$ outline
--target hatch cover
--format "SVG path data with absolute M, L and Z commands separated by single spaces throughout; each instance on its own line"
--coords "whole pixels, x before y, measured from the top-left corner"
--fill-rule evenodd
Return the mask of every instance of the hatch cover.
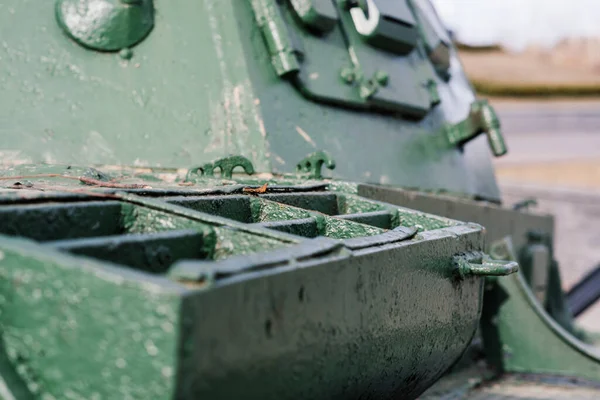
M 313 100 L 347 107 L 394 113 L 421 118 L 439 102 L 436 81 L 436 68 L 428 56 L 429 31 L 423 29 L 423 13 L 416 14 L 413 5 L 406 0 L 363 0 L 359 1 L 335 0 L 291 0 L 287 1 L 262 0 L 253 2 L 258 22 L 270 52 L 274 66 L 278 74 L 286 77 L 307 97 Z

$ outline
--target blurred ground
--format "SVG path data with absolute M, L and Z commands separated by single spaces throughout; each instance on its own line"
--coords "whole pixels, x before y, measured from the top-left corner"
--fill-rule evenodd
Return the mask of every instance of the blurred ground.
M 499 114 L 509 149 L 507 156 L 494 160 L 505 203 L 510 204 L 529 197 L 537 198 L 539 204 L 535 211 L 555 215 L 555 236 L 556 256 L 561 266 L 564 289 L 568 290 L 591 269 L 600 263 L 600 38 L 573 38 L 560 42 L 551 49 L 531 46 L 518 53 L 512 53 L 496 46 L 477 48 L 459 46 L 462 62 L 478 93 L 489 98 Z M 600 332 L 600 303 L 590 309 L 577 320 L 582 327 Z
M 600 99 L 587 101 L 571 100 L 547 101 L 491 99 L 499 114 L 509 148 L 507 156 L 494 160 L 504 199 L 509 204 L 528 197 L 537 197 L 539 205 L 534 211 L 554 214 L 556 225 L 556 255 L 561 267 L 564 286 L 567 290 L 588 271 L 600 262 Z M 589 310 L 578 319 L 581 326 L 600 332 L 600 304 Z
M 545 96 L 562 94 L 567 95 L 600 95 L 600 38 L 575 38 L 564 40 L 551 49 L 547 49 L 540 47 L 530 46 L 523 51 L 516 53 L 510 52 L 498 47 L 478 48 L 471 48 L 464 46 L 460 46 L 460 55 L 465 69 L 478 91 L 486 94 L 532 96 L 536 95 Z

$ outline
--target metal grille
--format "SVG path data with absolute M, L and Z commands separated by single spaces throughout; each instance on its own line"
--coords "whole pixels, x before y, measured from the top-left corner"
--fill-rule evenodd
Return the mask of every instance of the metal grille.
M 418 232 L 455 226 L 457 222 L 349 194 L 318 190 L 303 191 L 287 187 L 271 187 L 272 193 L 191 195 L 183 191 L 110 194 L 106 200 L 88 199 L 84 201 L 76 196 L 62 196 L 58 198 L 35 198 L 0 207 L 0 234 L 32 239 L 50 248 L 76 255 L 90 257 L 150 273 L 167 274 L 171 266 L 181 260 L 216 262 L 237 256 L 289 248 L 304 243 L 301 252 L 307 255 L 323 251 L 323 246 L 333 253 L 339 250 L 340 246 L 351 249 L 360 249 L 413 238 Z

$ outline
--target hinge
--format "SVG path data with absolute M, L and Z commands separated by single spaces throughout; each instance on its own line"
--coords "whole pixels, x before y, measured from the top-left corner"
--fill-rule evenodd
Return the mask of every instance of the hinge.
M 278 6 L 274 0 L 251 0 L 257 24 L 262 33 L 264 39 L 268 49 L 272 64 L 278 76 L 280 77 L 299 70 L 300 66 L 296 57 L 295 50 L 289 33 Z

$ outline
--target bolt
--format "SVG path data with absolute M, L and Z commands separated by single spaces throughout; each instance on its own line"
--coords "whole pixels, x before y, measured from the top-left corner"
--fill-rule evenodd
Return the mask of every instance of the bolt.
M 441 101 L 438 89 L 437 84 L 434 80 L 428 80 L 425 85 L 429 93 L 430 99 L 430 101 L 432 105 L 436 105 L 440 103 Z
M 350 84 L 354 83 L 356 79 L 356 75 L 354 70 L 351 68 L 346 67 L 341 70 L 340 76 L 343 79 L 345 83 Z
M 371 97 L 376 93 L 378 89 L 376 85 L 371 81 L 368 81 L 360 86 L 359 90 L 359 94 L 361 98 L 365 99 L 369 99 Z
M 380 70 L 376 72 L 374 76 L 375 81 L 377 82 L 382 86 L 387 86 L 389 82 L 389 75 L 387 72 Z

